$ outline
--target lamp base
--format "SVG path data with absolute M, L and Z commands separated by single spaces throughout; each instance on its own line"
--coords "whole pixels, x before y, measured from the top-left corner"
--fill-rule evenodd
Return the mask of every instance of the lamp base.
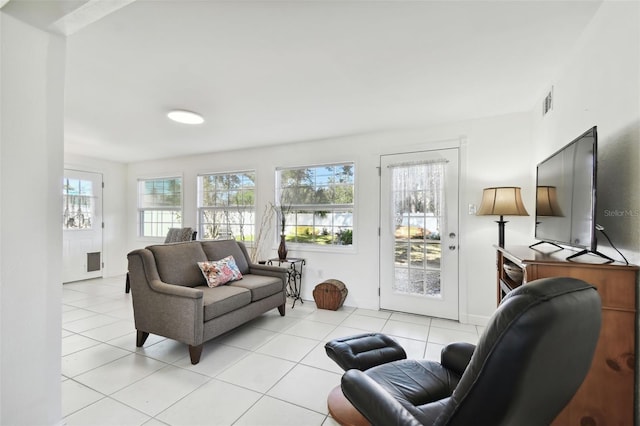
M 505 224 L 509 221 L 504 221 L 503 219 L 503 215 L 501 215 L 499 221 L 494 221 L 499 224 L 498 225 L 499 231 L 499 239 L 498 243 L 499 247 L 504 248 L 505 244 Z

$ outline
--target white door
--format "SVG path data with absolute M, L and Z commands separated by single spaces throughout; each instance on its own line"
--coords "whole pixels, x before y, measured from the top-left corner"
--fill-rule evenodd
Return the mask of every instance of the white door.
M 381 169 L 380 286 L 380 307 L 385 309 L 458 320 L 458 256 L 457 252 L 458 232 L 458 149 L 438 150 L 381 156 Z
M 102 214 L 102 174 L 70 170 L 65 169 L 63 181 L 63 204 L 62 209 L 63 221 L 63 282 L 69 282 L 92 278 L 101 277 L 103 265 L 102 254 L 102 233 L 103 229 Z

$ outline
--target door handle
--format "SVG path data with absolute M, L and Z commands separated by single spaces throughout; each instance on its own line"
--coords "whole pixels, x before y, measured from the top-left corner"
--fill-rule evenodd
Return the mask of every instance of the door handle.
M 450 232 L 448 235 L 450 239 L 455 239 L 456 235 L 456 233 L 454 232 Z M 448 246 L 449 250 L 453 251 L 457 249 L 456 245 L 452 245 L 454 244 Z

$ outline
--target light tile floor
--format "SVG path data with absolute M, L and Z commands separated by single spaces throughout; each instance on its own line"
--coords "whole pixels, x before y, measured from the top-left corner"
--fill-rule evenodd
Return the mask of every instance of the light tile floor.
M 287 302 L 287 314 L 282 318 L 275 309 L 237 329 L 206 343 L 199 365 L 191 365 L 186 345 L 151 334 L 143 348 L 136 348 L 131 295 L 124 293 L 124 276 L 65 284 L 63 288 L 62 361 L 62 410 L 66 425 L 283 425 L 337 425 L 328 414 L 326 398 L 330 390 L 339 384 L 342 371 L 324 352 L 324 343 L 334 338 L 370 331 L 380 331 L 392 336 L 404 347 L 410 358 L 426 358 L 438 360 L 442 346 L 453 341 L 477 342 L 481 327 L 417 315 L 343 307 L 339 311 L 318 310 L 312 301 L 298 302 L 293 310 Z

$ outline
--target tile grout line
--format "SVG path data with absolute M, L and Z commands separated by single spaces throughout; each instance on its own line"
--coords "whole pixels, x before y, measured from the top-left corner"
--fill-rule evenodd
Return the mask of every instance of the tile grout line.
M 122 350 L 127 352 L 127 354 L 78 374 L 69 377 L 63 375 L 64 378 L 104 396 L 97 401 L 64 416 L 69 416 L 107 398 L 144 415 L 148 419 L 143 422 L 147 423 L 151 419 L 164 423 L 156 417 L 214 380 L 259 394 L 259 398 L 239 415 L 231 424 L 236 424 L 261 401 L 267 397 L 317 414 L 325 417 L 320 424 L 325 424 L 330 415 L 269 394 L 268 393 L 284 380 L 294 369 L 301 367 L 319 371 L 340 377 L 340 374 L 312 364 L 303 362 L 309 355 L 327 341 L 327 336 L 334 333 L 339 327 L 350 327 L 343 325 L 347 320 L 356 316 L 379 318 L 378 316 L 359 313 L 357 308 L 350 307 L 344 311 L 346 315 L 337 322 L 324 322 L 308 318 L 315 313 L 324 311 L 313 305 L 313 310 L 300 316 L 296 314 L 288 317 L 296 320 L 292 324 L 280 330 L 276 331 L 264 328 L 259 324 L 248 326 L 273 333 L 269 339 L 250 349 L 223 343 L 219 344 L 247 352 L 246 354 L 213 375 L 196 371 L 184 366 L 175 364 L 187 357 L 185 356 L 171 361 L 167 361 L 110 343 L 111 341 L 122 338 L 127 334 L 115 337 L 107 341 L 83 335 L 82 333 L 115 324 L 115 322 L 97 326 L 80 332 L 65 329 L 63 324 L 63 331 L 70 334 L 64 337 L 80 336 L 98 343 L 94 345 L 70 353 L 64 356 L 72 355 L 103 343 L 113 348 Z M 190 372 L 206 378 L 206 381 L 188 392 L 184 395 L 152 416 L 112 397 L 112 395 L 147 378 L 168 366 Z M 161 368 L 146 375 L 107 395 L 88 386 L 78 381 L 76 377 L 122 359 L 131 354 L 138 356 L 142 356 L 164 364 Z M 223 373 L 251 354 L 256 354 L 270 357 L 292 363 L 291 367 L 284 372 L 270 387 L 263 392 L 254 390 L 233 382 L 217 378 Z M 279 336 L 287 336 L 308 339 L 316 342 L 312 347 L 294 361 L 265 353 L 256 352 Z M 294 327 L 304 321 L 331 326 L 331 330 L 318 339 L 287 333 Z M 79 307 L 62 303 L 72 311 L 78 309 L 115 319 L 119 321 L 131 321 L 131 318 L 121 318 L 108 313 L 122 310 L 124 308 L 118 308 L 105 313 L 96 312 L 91 309 L 93 305 Z M 407 321 L 407 318 L 393 318 L 393 312 L 384 318 L 379 332 L 383 331 L 392 321 L 416 325 L 425 325 L 418 322 Z M 433 322 L 431 318 L 425 331 L 423 357 L 426 358 L 430 335 L 432 331 Z M 88 299 L 92 297 L 103 299 L 106 295 L 85 293 Z M 114 303 L 121 299 L 117 299 L 114 292 L 113 300 L 105 302 L 101 300 L 96 306 L 108 303 Z M 393 337 L 424 342 L 422 340 L 389 334 Z M 481 334 L 480 329 L 476 325 L 474 329 L 476 337 Z M 149 346 L 153 346 L 166 340 L 162 339 Z M 72 288 L 68 290 L 80 293 L 84 293 Z M 117 288 L 114 280 L 113 288 Z M 317 329 L 313 329 L 314 337 Z M 79 319 L 71 322 L 80 321 L 85 319 Z M 360 330 L 364 333 L 368 330 Z

